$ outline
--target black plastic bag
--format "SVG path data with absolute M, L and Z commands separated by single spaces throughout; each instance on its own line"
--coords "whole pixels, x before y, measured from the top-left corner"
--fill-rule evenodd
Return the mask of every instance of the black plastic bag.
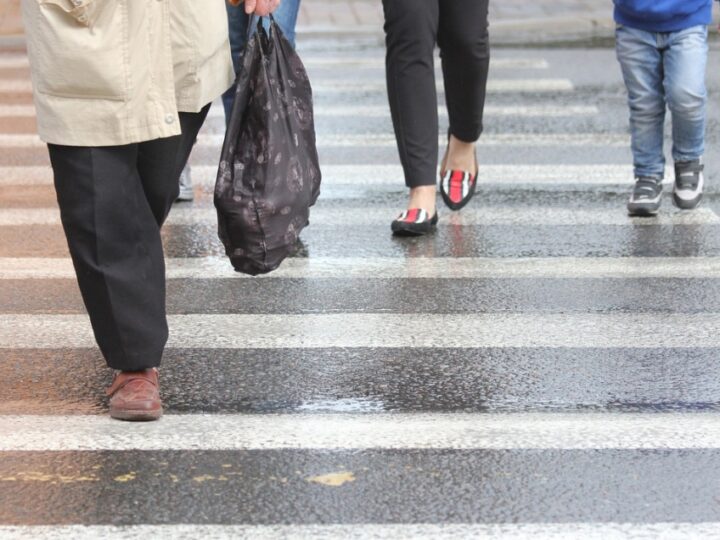
M 242 68 L 238 74 L 236 96 L 223 147 L 215 189 L 214 201 L 218 216 L 219 236 L 235 270 L 252 275 L 267 273 L 277 268 L 286 257 L 295 251 L 300 232 L 309 224 L 309 210 L 319 195 L 321 176 L 316 146 L 313 113 L 312 91 L 306 71 L 300 59 L 275 22 L 271 20 L 269 34 L 263 27 L 260 19 L 255 33 L 249 39 L 244 53 Z

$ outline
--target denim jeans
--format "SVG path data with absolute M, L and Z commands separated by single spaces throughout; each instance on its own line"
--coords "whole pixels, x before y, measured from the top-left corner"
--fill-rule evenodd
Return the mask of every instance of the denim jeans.
M 616 50 L 629 96 L 631 142 L 636 176 L 663 177 L 665 165 L 663 147 L 666 106 L 671 111 L 673 144 L 672 155 L 675 162 L 696 160 L 703 156 L 707 97 L 705 78 L 708 49 L 706 26 L 696 26 L 678 32 L 656 33 L 620 26 L 616 30 Z
M 246 44 L 249 18 L 244 9 L 244 4 L 233 6 L 226 2 L 228 16 L 230 43 L 234 68 L 237 75 L 242 63 L 242 53 Z M 300 0 L 282 0 L 281 5 L 273 14 L 275 20 L 285 36 L 294 47 L 295 44 L 295 28 L 300 4 Z M 230 118 L 235 95 L 235 88 L 234 86 L 223 94 L 223 102 L 226 120 Z M 269 23 L 269 17 L 264 20 L 266 27 Z

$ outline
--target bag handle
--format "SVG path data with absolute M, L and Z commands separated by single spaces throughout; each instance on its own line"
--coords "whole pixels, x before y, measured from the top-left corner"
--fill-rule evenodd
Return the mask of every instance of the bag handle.
M 255 19 L 257 18 L 257 27 L 258 31 L 261 28 L 263 16 L 258 16 L 253 13 L 249 17 L 247 28 L 246 42 L 250 42 L 249 41 L 252 35 L 253 30 L 253 26 L 255 24 Z M 271 29 L 275 21 L 274 17 L 271 12 L 268 16 L 271 22 Z

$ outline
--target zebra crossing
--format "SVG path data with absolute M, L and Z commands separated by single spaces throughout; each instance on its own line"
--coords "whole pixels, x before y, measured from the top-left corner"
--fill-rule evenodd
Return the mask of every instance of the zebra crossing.
M 477 198 L 458 215 L 443 211 L 438 232 L 432 239 L 392 239 L 388 224 L 406 200 L 384 92 L 382 49 L 334 52 L 331 43 L 303 51 L 316 94 L 318 139 L 324 176 L 323 191 L 297 255 L 272 274 L 255 279 L 232 272 L 216 236 L 212 192 L 224 121 L 220 103 L 214 104 L 191 159 L 196 199 L 176 206 L 163 232 L 167 258 L 170 339 L 160 378 L 167 415 L 155 424 L 129 425 L 107 419 L 102 389 L 109 380 L 82 306 L 60 224 L 46 151 L 34 133 L 27 60 L 21 53 L 0 53 L 0 398 L 0 539 L 304 538 L 549 538 L 719 538 L 720 402 L 720 222 L 712 191 L 701 210 L 684 214 L 667 205 L 656 219 L 627 218 L 623 207 L 632 176 L 619 74 L 610 74 L 600 90 L 583 80 L 584 65 L 612 61 L 612 51 L 499 50 L 493 57 L 485 134 L 479 149 L 481 172 Z

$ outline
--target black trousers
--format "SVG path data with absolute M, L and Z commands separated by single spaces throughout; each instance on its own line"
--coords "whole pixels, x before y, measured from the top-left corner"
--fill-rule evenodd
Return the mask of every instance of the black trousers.
M 165 302 L 165 269 L 160 230 L 178 194 L 180 174 L 209 109 L 209 105 L 199 113 L 180 113 L 182 135 L 129 145 L 104 147 L 79 147 L 48 145 L 62 221 L 83 299 L 91 321 L 96 340 L 109 366 L 119 370 L 138 370 L 159 366 L 168 336 Z
M 438 158 L 438 116 L 433 53 L 436 43 L 440 48 L 447 106 L 449 117 L 450 133 L 462 141 L 475 142 L 481 134 L 489 61 L 488 18 L 488 0 L 383 0 L 387 52 L 386 65 L 388 93 L 394 128 L 407 186 L 414 187 L 435 184 Z

